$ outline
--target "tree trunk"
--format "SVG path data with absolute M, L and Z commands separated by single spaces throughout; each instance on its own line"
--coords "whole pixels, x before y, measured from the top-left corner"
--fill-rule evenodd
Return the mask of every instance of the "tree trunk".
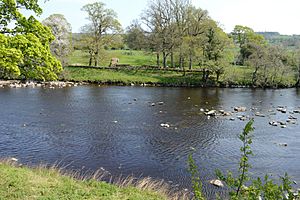
M 163 67 L 166 68 L 167 66 L 167 56 L 166 52 L 163 52 Z
M 257 77 L 258 67 L 256 67 L 255 70 L 252 75 L 252 84 L 253 86 L 256 85 Z
M 180 53 L 179 60 L 179 65 L 180 69 L 183 69 L 185 67 L 183 65 L 184 61 L 182 53 Z
M 218 84 L 219 81 L 220 73 L 218 70 L 216 73 L 217 78 L 216 76 L 216 80 Z
M 93 57 L 92 52 L 90 49 L 89 54 L 89 66 L 92 66 Z
M 157 58 L 157 66 L 159 69 L 160 65 L 160 53 L 158 51 L 156 56 Z
M 89 66 L 93 65 L 92 64 L 92 57 L 90 57 L 89 60 Z
M 98 51 L 97 52 L 96 50 L 94 59 L 95 61 L 95 66 L 98 66 Z
M 205 67 L 202 71 L 202 81 L 205 81 L 206 74 L 206 70 Z
M 209 78 L 210 72 L 209 70 L 206 70 L 205 77 L 205 82 L 206 84 Z
M 190 50 L 189 59 L 189 69 L 192 70 L 192 66 L 193 60 L 192 52 Z
M 174 57 L 173 51 L 171 54 L 171 67 L 174 68 L 175 68 Z

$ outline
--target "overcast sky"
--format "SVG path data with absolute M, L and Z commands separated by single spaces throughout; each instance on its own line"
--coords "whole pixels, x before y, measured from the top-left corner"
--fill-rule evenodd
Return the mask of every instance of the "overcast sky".
M 193 0 L 193 4 L 196 6 L 207 10 L 212 18 L 220 23 L 223 29 L 227 32 L 231 32 L 235 25 L 242 25 L 251 27 L 256 31 L 272 31 L 279 32 L 282 34 L 300 34 L 300 25 L 298 22 L 300 19 L 300 0 L 220 0 Z M 44 1 L 40 1 L 44 12 L 40 19 L 44 19 L 53 13 L 63 14 L 72 26 L 73 32 L 79 32 L 81 27 L 87 23 L 85 13 L 81 11 L 81 7 L 87 3 L 96 2 L 93 0 L 50 0 L 43 4 Z M 132 20 L 139 18 L 142 11 L 146 9 L 148 0 L 100 0 L 103 2 L 110 8 L 114 10 L 118 13 L 118 17 L 123 27 L 126 28 Z

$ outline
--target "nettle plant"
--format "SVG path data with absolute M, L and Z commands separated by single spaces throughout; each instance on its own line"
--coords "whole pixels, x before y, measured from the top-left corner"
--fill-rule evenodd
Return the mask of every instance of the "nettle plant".
M 228 171 L 226 175 L 221 172 L 221 170 L 216 170 L 216 175 L 219 179 L 225 183 L 229 190 L 229 197 L 221 197 L 217 196 L 218 199 L 245 200 L 243 199 L 252 200 L 265 200 L 291 200 L 300 199 L 298 194 L 293 192 L 290 179 L 286 173 L 281 179 L 281 184 L 276 184 L 267 174 L 263 179 L 259 178 L 253 179 L 249 174 L 249 169 L 252 167 L 249 163 L 249 157 L 253 155 L 251 148 L 252 141 L 253 135 L 252 133 L 254 129 L 253 126 L 254 121 L 252 118 L 246 125 L 243 132 L 238 136 L 242 143 L 242 147 L 240 148 L 241 156 L 239 164 L 238 175 L 234 176 L 232 172 Z M 200 174 L 191 153 L 190 153 L 188 160 L 189 171 L 192 177 L 193 199 L 198 200 L 204 200 L 205 198 L 202 192 L 202 184 L 200 180 Z

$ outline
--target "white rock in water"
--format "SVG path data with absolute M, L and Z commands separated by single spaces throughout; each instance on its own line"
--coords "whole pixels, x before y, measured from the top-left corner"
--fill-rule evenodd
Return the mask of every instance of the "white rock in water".
M 168 124 L 163 124 L 163 123 L 159 125 L 162 127 L 169 128 L 171 126 Z
M 224 187 L 224 183 L 223 185 L 222 181 L 215 179 L 216 180 L 211 180 L 210 183 L 211 184 L 218 187 Z
M 16 158 L 11 158 L 10 160 L 14 162 L 18 162 L 18 159 Z
M 204 114 L 211 116 L 216 115 L 216 110 L 212 110 L 207 112 Z
M 246 112 L 247 110 L 247 108 L 245 107 L 234 107 L 234 111 L 239 112 Z

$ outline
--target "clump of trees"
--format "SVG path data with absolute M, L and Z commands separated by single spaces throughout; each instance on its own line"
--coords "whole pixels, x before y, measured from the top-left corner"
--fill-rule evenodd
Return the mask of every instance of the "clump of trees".
M 42 24 L 32 16 L 27 18 L 21 13 L 24 9 L 32 11 L 39 16 L 43 12 L 36 0 L 29 0 L 17 1 L 12 0 L 8 1 L 1 1 L 0 6 L 0 78 L 4 78 L 11 79 L 15 78 L 41 80 L 56 80 L 62 69 L 61 63 L 50 53 L 50 44 L 54 39 L 50 29 Z
M 156 60 L 157 66 L 165 68 L 169 67 L 192 70 L 194 66 L 202 67 L 203 82 L 209 81 L 211 75 L 215 75 L 217 83 L 225 68 L 233 57 L 232 51 L 228 49 L 233 48 L 233 41 L 219 26 L 214 20 L 210 18 L 207 11 L 192 5 L 191 1 L 187 0 L 151 0 L 143 13 L 140 21 L 135 21 L 127 28 L 125 40 L 127 45 L 133 49 L 149 51 L 156 54 Z
M 269 45 L 265 38 L 260 34 L 254 32 L 251 28 L 243 26 L 237 25 L 234 29 L 232 33 L 230 34 L 239 50 L 239 53 L 235 61 L 235 64 L 240 65 L 244 65 L 252 67 L 253 70 L 250 84 L 254 86 L 267 87 L 276 87 L 279 85 L 283 85 L 283 81 L 284 77 L 292 73 L 293 73 L 293 67 L 294 69 L 296 64 L 294 59 L 287 50 L 279 46 Z
M 226 57 L 225 55 L 225 48 L 231 41 L 221 28 L 209 16 L 207 11 L 197 8 L 188 0 L 166 0 L 162 1 L 156 0 L 152 0 L 142 16 L 141 21 L 145 26 L 144 33 L 147 40 L 146 48 L 157 53 L 157 65 L 160 66 L 160 58 L 165 69 L 170 64 L 171 67 L 178 67 L 183 69 L 187 66 L 190 70 L 195 65 L 214 63 L 216 64 Z M 129 30 L 128 35 L 133 34 Z M 208 77 L 208 71 L 204 77 Z

